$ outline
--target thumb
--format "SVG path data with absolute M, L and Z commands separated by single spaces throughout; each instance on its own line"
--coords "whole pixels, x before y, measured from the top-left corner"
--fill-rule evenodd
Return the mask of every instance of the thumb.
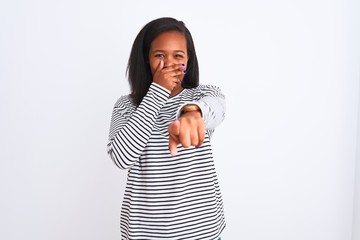
M 170 153 L 173 157 L 174 156 L 177 154 L 177 146 L 179 143 L 179 138 L 180 122 L 177 120 L 174 121 L 174 122 L 170 124 L 168 129 L 169 135 L 169 147 Z

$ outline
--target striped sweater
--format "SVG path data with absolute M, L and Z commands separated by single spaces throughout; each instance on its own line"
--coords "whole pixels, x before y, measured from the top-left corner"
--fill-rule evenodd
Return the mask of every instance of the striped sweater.
M 108 146 L 108 153 L 115 164 L 120 168 L 128 170 L 127 181 L 121 211 L 121 235 L 123 240 L 153 240 L 158 239 L 217 240 L 225 226 L 223 204 L 213 160 L 210 139 L 215 127 L 223 121 L 225 114 L 225 99 L 219 88 L 209 85 L 201 85 L 195 88 L 183 90 L 175 96 L 170 97 L 170 91 L 153 82 L 138 108 L 132 103 L 128 95 L 120 97 L 114 106 L 111 123 Z M 205 123 L 206 131 L 204 143 L 199 147 L 192 147 L 184 148 L 179 144 L 177 156 L 171 156 L 168 147 L 168 125 L 177 118 L 181 106 L 189 102 L 198 104 L 201 109 Z

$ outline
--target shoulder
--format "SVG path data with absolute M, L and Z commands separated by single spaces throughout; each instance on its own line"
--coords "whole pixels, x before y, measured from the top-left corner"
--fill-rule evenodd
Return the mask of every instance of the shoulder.
M 136 108 L 135 104 L 132 101 L 130 95 L 124 95 L 120 97 L 119 97 L 114 105 L 114 108 L 127 109 L 129 109 Z
M 200 91 L 221 91 L 220 87 L 216 86 L 217 85 L 205 84 L 201 84 L 197 87 L 199 90 Z
M 201 96 L 223 96 L 223 94 L 219 86 L 208 84 L 200 84 L 200 85 L 194 88 L 193 88 L 187 90 L 193 94 Z

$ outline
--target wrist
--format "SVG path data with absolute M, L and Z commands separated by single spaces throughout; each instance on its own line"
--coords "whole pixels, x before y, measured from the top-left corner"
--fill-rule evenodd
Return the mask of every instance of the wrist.
M 186 104 L 188 105 L 184 105 L 180 110 L 180 116 L 186 113 L 191 112 L 199 112 L 202 117 L 202 113 L 201 110 L 199 106 L 195 104 Z

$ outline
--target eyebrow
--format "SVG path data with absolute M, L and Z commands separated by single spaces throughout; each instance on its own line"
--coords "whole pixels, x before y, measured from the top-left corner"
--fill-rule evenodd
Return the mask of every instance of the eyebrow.
M 154 50 L 153 53 L 159 52 L 163 52 L 162 53 L 166 51 L 164 50 Z M 185 54 L 185 51 L 181 50 L 175 50 L 172 52 L 180 52 Z

